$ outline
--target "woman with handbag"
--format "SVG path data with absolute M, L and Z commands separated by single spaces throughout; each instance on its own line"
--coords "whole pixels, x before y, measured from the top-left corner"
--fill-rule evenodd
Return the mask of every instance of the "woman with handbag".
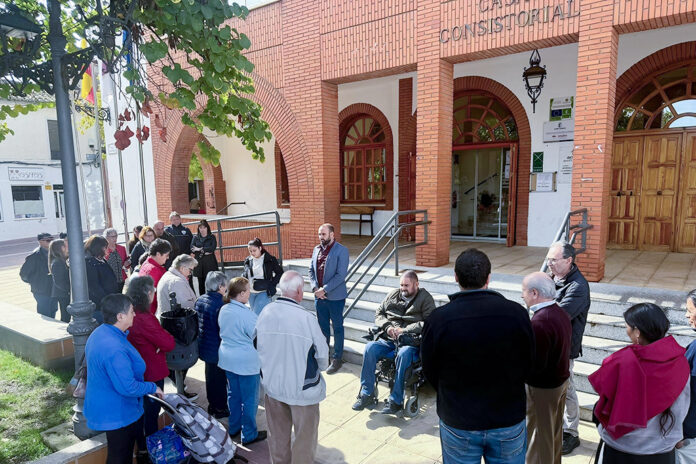
M 682 438 L 682 423 L 688 412 L 690 395 L 690 371 L 684 350 L 668 332 L 670 324 L 662 309 L 657 304 L 641 303 L 633 306 L 624 312 L 626 332 L 632 344 L 608 356 L 596 372 L 589 376 L 589 380 L 599 397 L 593 411 L 598 423 L 598 429 L 601 440 L 597 453 L 597 464 L 673 464 L 675 460 L 675 446 Z
M 215 237 L 212 233 L 208 222 L 203 218 L 198 226 L 197 232 L 193 237 L 191 243 L 191 250 L 194 257 L 198 262 L 198 266 L 194 269 L 194 275 L 198 278 L 199 295 L 203 295 L 206 293 L 205 286 L 205 281 L 208 273 L 219 270 L 218 262 L 215 256 L 215 251 L 217 247 L 217 242 Z
M 120 294 L 112 294 L 101 300 L 101 311 L 103 315 L 104 323 L 95 329 L 89 337 L 85 347 L 85 357 L 87 364 L 87 383 L 84 404 L 84 414 L 87 420 L 87 426 L 92 430 L 106 432 L 107 444 L 107 464 L 132 464 L 134 446 L 137 442 L 140 453 L 147 455 L 143 431 L 143 397 L 148 394 L 163 396 L 162 389 L 153 382 L 145 381 L 143 376 L 147 366 L 138 352 L 127 340 L 127 331 L 132 326 L 135 315 L 132 303 L 128 296 Z
M 70 278 L 67 260 L 68 260 L 68 249 L 67 242 L 62 239 L 56 239 L 51 242 L 49 246 L 49 267 L 53 282 L 51 296 L 58 300 L 62 322 L 70 322 L 71 317 L 67 308 L 70 303 Z
M 266 305 L 271 302 L 271 298 L 276 294 L 276 287 L 283 273 L 283 270 L 277 259 L 264 248 L 262 242 L 258 237 L 248 243 L 248 247 L 250 255 L 244 262 L 244 270 L 242 276 L 250 281 L 251 289 L 251 293 L 249 303 L 252 309 L 258 316 Z

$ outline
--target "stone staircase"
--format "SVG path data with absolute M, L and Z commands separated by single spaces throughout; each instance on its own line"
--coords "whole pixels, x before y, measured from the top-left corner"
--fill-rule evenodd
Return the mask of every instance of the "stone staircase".
M 637 302 L 653 302 L 664 308 L 672 325 L 670 332 L 681 345 L 686 346 L 696 338 L 696 333 L 685 323 L 685 294 L 681 292 L 640 287 L 633 287 L 596 283 L 591 283 L 592 303 L 583 340 L 583 354 L 575 363 L 575 379 L 583 420 L 591 420 L 591 409 L 597 399 L 587 377 L 598 368 L 604 358 L 629 344 L 622 315 L 624 310 Z M 361 365 L 365 341 L 362 337 L 374 323 L 375 311 L 388 292 L 399 286 L 399 278 L 393 276 L 393 269 L 386 269 L 379 275 L 344 321 L 345 337 L 344 361 Z M 432 269 L 419 273 L 420 285 L 432 294 L 438 306 L 445 304 L 448 300 L 447 295 L 459 291 L 452 270 Z M 522 276 L 493 273 L 490 288 L 499 292 L 507 298 L 521 303 L 521 288 Z M 306 276 L 310 260 L 288 260 L 285 267 L 297 271 L 305 276 L 305 291 L 303 305 L 313 312 L 314 298 Z M 359 285 L 351 296 L 355 297 L 364 286 Z M 349 298 L 346 307 L 354 301 Z

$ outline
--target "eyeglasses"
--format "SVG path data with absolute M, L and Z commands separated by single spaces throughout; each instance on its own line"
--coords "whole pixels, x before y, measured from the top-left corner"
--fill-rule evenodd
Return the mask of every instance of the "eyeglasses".
M 119 236 L 116 234 L 109 234 L 108 233 L 107 238 L 116 238 Z
M 546 262 L 550 264 L 556 264 L 554 263 L 570 258 L 546 258 Z

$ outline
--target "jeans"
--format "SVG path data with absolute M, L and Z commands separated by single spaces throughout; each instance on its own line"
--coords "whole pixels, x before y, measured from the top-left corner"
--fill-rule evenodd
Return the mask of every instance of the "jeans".
M 333 358 L 341 360 L 343 355 L 344 341 L 343 312 L 345 305 L 345 299 L 339 300 L 315 299 L 315 306 L 318 322 L 322 332 L 326 338 L 327 343 L 330 347 L 330 322 L 333 326 L 334 340 L 334 351 Z
M 396 354 L 396 373 L 394 381 L 394 386 L 389 397 L 389 401 L 403 406 L 405 374 L 408 368 L 418 357 L 418 348 L 411 346 L 404 346 L 400 347 L 398 353 L 395 353 L 396 346 L 394 342 L 380 339 L 369 343 L 365 347 L 361 376 L 361 390 L 359 394 L 368 396 L 373 394 L 375 383 L 375 373 L 377 361 L 384 358 L 393 359 Z
M 216 363 L 211 363 L 205 362 L 205 382 L 206 394 L 208 401 L 208 412 L 212 415 L 228 415 L 227 396 L 227 383 L 226 374 L 224 370 L 218 367 Z
M 480 464 L 482 456 L 487 464 L 524 464 L 527 444 L 526 423 L 524 419 L 517 424 L 509 427 L 478 431 L 459 430 L 448 426 L 440 420 L 440 436 L 441 440 L 443 464 Z
M 259 397 L 260 375 L 238 375 L 226 370 L 226 375 L 228 383 L 228 405 L 230 413 L 228 422 L 229 426 L 228 430 L 232 434 L 241 429 L 241 437 L 243 444 L 255 439 L 258 433 L 256 421 L 256 417 L 259 401 Z
M 139 450 L 146 450 L 145 441 L 143 434 L 143 417 L 141 416 L 137 421 L 116 430 L 106 431 L 107 445 L 107 455 L 106 464 L 132 464 L 133 459 L 134 446 L 137 442 Z
M 32 293 L 37 303 L 37 313 L 47 317 L 54 318 L 58 308 L 58 299 L 47 295 Z
M 146 437 L 158 431 L 159 429 L 158 418 L 161 407 L 159 403 L 144 396 L 143 403 L 144 410 L 143 419 L 144 436 Z M 154 382 L 162 390 L 164 386 L 164 379 Z
M 249 298 L 249 302 L 251 309 L 255 312 L 257 316 L 261 314 L 261 312 L 266 305 L 271 302 L 271 298 L 265 291 L 258 293 L 251 293 Z

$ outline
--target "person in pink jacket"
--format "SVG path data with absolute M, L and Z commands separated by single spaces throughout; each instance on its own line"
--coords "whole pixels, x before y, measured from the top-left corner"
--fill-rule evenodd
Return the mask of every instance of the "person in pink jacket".
M 150 276 L 153 281 L 155 290 L 160 280 L 167 270 L 165 269 L 164 264 L 167 260 L 171 251 L 171 245 L 166 240 L 160 239 L 155 239 L 151 245 L 149 251 L 149 256 L 142 265 L 139 272 L 139 276 Z M 156 295 L 150 306 L 150 310 L 152 314 L 156 314 L 157 310 L 157 300 Z

